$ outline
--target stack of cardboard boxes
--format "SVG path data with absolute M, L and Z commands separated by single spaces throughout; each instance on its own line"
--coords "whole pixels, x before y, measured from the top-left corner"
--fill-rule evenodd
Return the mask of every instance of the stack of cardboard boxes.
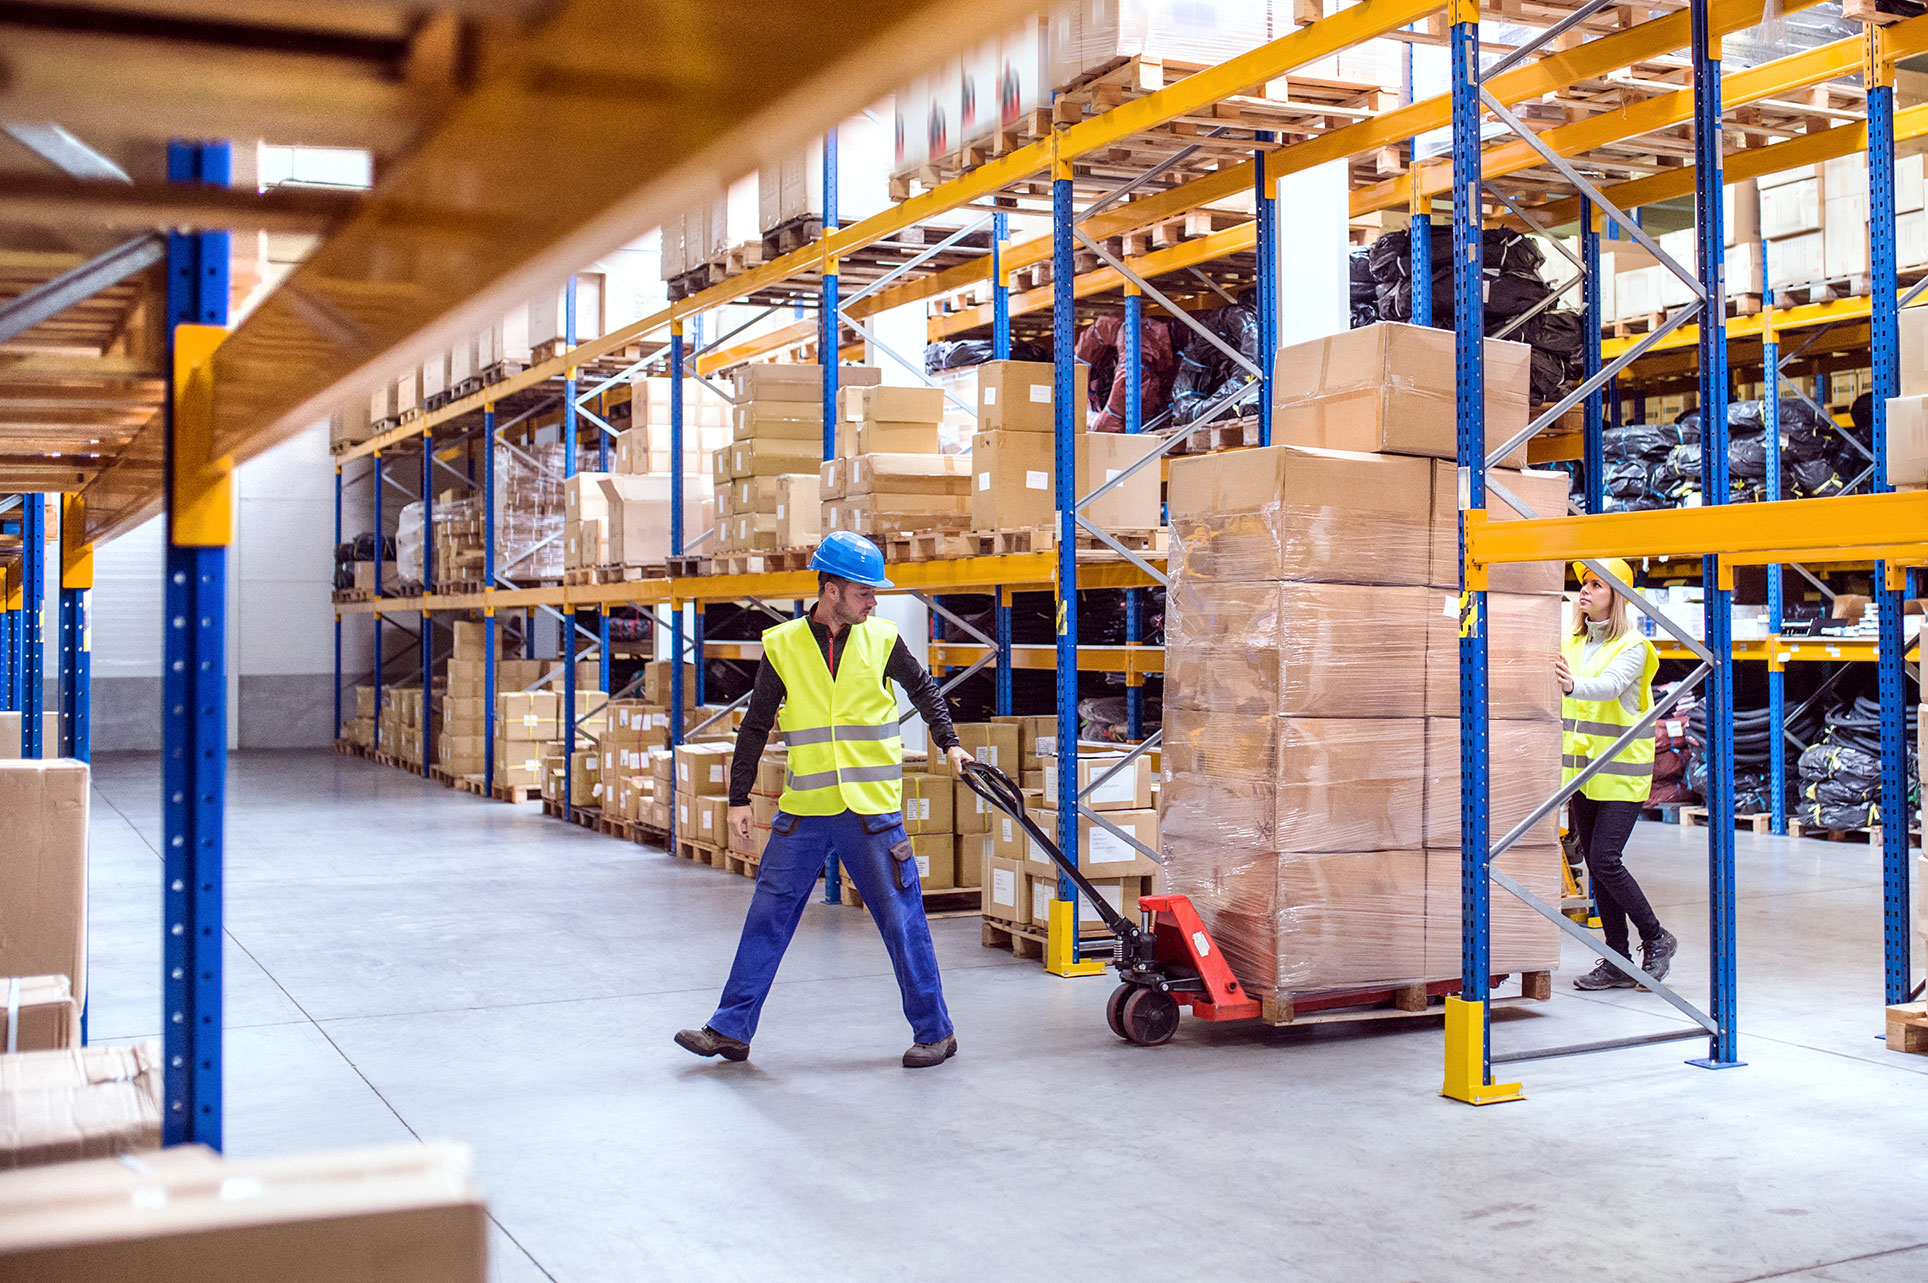
M 452 624 L 453 648 L 447 667 L 439 733 L 437 739 L 437 765 L 450 774 L 460 776 L 484 774 L 489 748 L 486 723 L 486 625 L 480 621 L 457 620 Z
M 1192 897 L 1243 983 L 1265 997 L 1340 987 L 1447 979 L 1459 972 L 1458 628 L 1453 335 L 1420 327 L 1382 324 L 1280 351 L 1275 372 L 1274 439 L 1294 444 L 1177 461 L 1171 470 L 1172 576 L 1168 600 L 1161 842 L 1168 888 Z M 1489 596 L 1493 829 L 1495 839 L 1559 785 L 1559 694 L 1551 669 L 1559 648 L 1561 568 L 1556 563 L 1496 571 Z M 1509 896 L 1493 898 L 1494 971 L 1542 970 L 1558 964 L 1558 930 Z M 1487 343 L 1486 412 L 1489 449 L 1526 424 L 1529 350 L 1522 344 Z M 1498 863 L 1543 898 L 1559 895 L 1558 831 L 1550 818 Z M 1504 468 L 1488 474 L 1543 512 L 1563 510 L 1565 479 Z
M 945 399 L 942 390 L 929 387 L 852 386 L 839 391 L 837 460 L 822 467 L 819 491 L 822 498 L 821 528 L 824 532 L 851 531 L 874 539 L 900 534 L 934 531 L 962 531 L 969 528 L 969 459 L 940 453 L 939 430 Z
M 642 475 L 583 472 L 564 483 L 564 569 L 572 570 L 606 566 L 659 567 L 670 555 L 672 478 L 667 475 Z M 708 477 L 684 477 L 684 531 L 686 539 L 708 529 L 713 520 L 713 504 Z
M 387 686 L 382 689 L 382 707 L 379 719 L 377 751 L 397 759 L 405 765 L 418 770 L 422 764 L 424 718 L 430 715 L 425 707 L 421 687 Z
M 620 474 L 668 476 L 672 473 L 671 452 L 670 379 L 638 376 L 629 381 L 629 401 L 611 407 L 612 423 L 627 422 L 628 426 L 617 435 L 614 470 Z M 681 471 L 687 477 L 709 477 L 711 460 L 716 451 L 727 448 L 731 438 L 730 406 L 701 383 L 686 380 L 683 389 L 683 433 L 684 465 Z
M 813 492 L 823 459 L 824 407 L 820 365 L 770 365 L 750 365 L 736 371 L 732 440 L 727 450 L 718 451 L 713 465 L 718 502 L 719 533 L 716 551 L 724 556 L 812 545 L 817 539 L 809 521 L 819 499 Z M 876 385 L 882 372 L 864 367 L 843 367 L 838 371 L 840 383 L 859 388 Z
M 970 495 L 971 528 L 982 532 L 1056 526 L 1053 367 L 1047 363 L 1003 361 L 980 365 L 976 371 L 977 421 L 972 443 Z M 1118 478 L 1134 463 L 1155 452 L 1161 441 L 1157 436 L 1078 432 L 1074 441 L 1077 492 L 1081 497 L 1105 482 Z M 1090 519 L 1107 530 L 1149 530 L 1160 525 L 1160 477 L 1157 465 L 1146 465 L 1084 510 Z M 1089 366 L 1076 365 L 1075 405 L 1082 426 Z
M 679 841 L 713 849 L 722 849 L 728 846 L 727 821 L 729 779 L 734 742 L 730 740 L 707 740 L 679 745 L 673 750 L 675 778 L 676 836 Z

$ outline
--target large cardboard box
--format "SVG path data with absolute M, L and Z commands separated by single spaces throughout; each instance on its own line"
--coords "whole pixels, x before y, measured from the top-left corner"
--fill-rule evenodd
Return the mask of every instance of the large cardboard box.
M 802 473 L 819 468 L 822 461 L 821 439 L 796 441 L 776 439 L 760 439 L 754 441 L 733 443 L 727 452 L 729 476 L 737 479 L 755 476 L 773 476 Z
M 930 834 L 950 834 L 954 832 L 954 792 L 957 782 L 951 775 L 906 772 L 903 779 L 902 813 L 906 831 L 909 835 Z
M 609 564 L 626 565 L 649 565 L 663 562 L 670 554 L 671 501 L 669 476 L 607 475 L 598 482 L 605 508 L 604 527 Z M 712 523 L 714 510 L 708 477 L 684 478 L 684 532 L 700 532 Z
M 1457 588 L 1461 578 L 1458 532 L 1459 506 L 1458 468 L 1451 461 L 1435 460 L 1432 475 L 1432 539 L 1429 582 L 1435 586 Z M 1569 474 L 1554 471 L 1494 469 L 1486 474 L 1544 518 L 1566 515 L 1569 490 Z M 1490 592 L 1558 594 L 1564 590 L 1566 564 L 1561 560 L 1493 565 L 1488 570 Z M 1488 491 L 1487 520 L 1495 522 L 1521 519 L 1512 507 Z
M 0 995 L 5 1002 L 4 1037 L 0 1039 L 0 1052 L 8 1053 L 57 1050 L 72 1047 L 78 1038 L 79 1004 L 75 1001 L 69 979 L 63 975 L 0 978 Z
M 1490 966 L 1493 975 L 1555 970 L 1560 966 L 1560 928 L 1499 885 L 1491 887 L 1489 914 Z M 1427 877 L 1425 946 L 1427 978 L 1445 980 L 1461 973 L 1462 927 L 1461 860 L 1457 850 L 1434 849 L 1426 852 Z M 1515 879 L 1543 901 L 1557 908 L 1562 898 L 1561 862 L 1565 859 L 1558 845 L 1511 847 L 1493 862 L 1494 867 Z
M 1898 489 L 1914 489 L 1928 487 L 1928 396 L 1890 398 L 1887 403 L 1887 475 L 1889 484 Z
M 498 694 L 496 726 L 498 738 L 514 741 L 541 741 L 556 739 L 560 733 L 560 699 L 554 691 L 509 691 Z
M 0 842 L 0 976 L 69 976 L 75 1001 L 85 1004 L 87 991 L 87 832 L 89 808 L 89 767 L 72 759 L 0 760 L 0 817 L 4 817 L 7 838 Z
M 982 876 L 985 862 L 992 855 L 990 834 L 985 833 L 957 834 L 954 840 L 955 865 L 954 870 L 954 885 L 959 888 L 977 887 L 982 885 Z
M 881 386 L 850 386 L 839 389 L 840 418 L 850 422 L 881 422 L 939 424 L 944 416 L 945 398 L 943 390 L 937 387 Z
M 1428 681 L 1427 650 L 1431 613 L 1438 610 L 1438 594 L 1426 588 L 1292 582 L 1196 584 L 1180 578 L 1167 591 L 1164 707 L 1239 714 L 1410 718 L 1424 716 Z
M 0 1058 L 0 1168 L 26 1167 L 156 1148 L 160 1142 L 161 1099 L 163 1092 L 160 1046 L 155 1040 L 131 1044 L 23 1052 Z M 0 1277 L 8 1277 L 5 1250 L 0 1247 Z
M 1130 920 L 1137 919 L 1140 881 L 1136 879 L 1104 881 L 1093 880 L 1093 886 L 1109 906 Z M 1050 875 L 1033 874 L 1030 880 L 1032 923 L 1041 927 L 1050 921 L 1050 904 L 1058 898 L 1055 872 Z M 1075 891 L 1077 931 L 1080 936 L 1101 934 L 1107 929 L 1094 902 L 1081 891 Z
M 667 707 L 671 702 L 674 667 L 672 662 L 667 660 L 651 660 L 644 665 L 644 698 L 651 704 Z M 696 671 L 694 664 L 686 662 L 683 667 L 683 681 L 686 708 L 694 702 Z
M 1029 891 L 1020 862 L 999 856 L 983 858 L 981 874 L 981 912 L 984 917 L 1016 925 L 1028 923 L 1030 914 Z
M 864 421 L 860 423 L 839 423 L 836 438 L 838 455 L 843 458 L 852 458 L 862 454 L 889 453 L 938 454 L 942 447 L 942 437 L 937 424 Z
M 1431 568 L 1432 466 L 1427 459 L 1279 446 L 1195 456 L 1172 461 L 1167 497 L 1173 540 L 1173 576 L 1218 581 L 1308 580 L 1368 584 L 1417 585 L 1427 582 Z
M 954 831 L 960 835 L 989 833 L 992 815 L 999 812 L 963 780 L 954 780 L 953 821 Z
M 1083 805 L 1094 811 L 1122 811 L 1147 809 L 1151 804 L 1151 775 L 1149 755 L 1141 754 L 1122 768 L 1118 768 L 1125 755 L 1121 752 L 1088 753 L 1081 751 L 1077 764 L 1077 789 L 1083 797 Z M 1054 756 L 1041 760 L 1044 782 L 1044 802 L 1054 809 L 1059 805 L 1059 760 Z
M 265 1159 L 229 1160 L 199 1145 L 143 1154 L 137 1162 L 102 1157 L 0 1176 L 0 1277 L 49 1283 L 137 1279 L 144 1283 L 314 1283 L 353 1278 L 359 1283 L 485 1283 L 488 1271 L 489 1220 L 485 1203 L 474 1187 L 467 1147 L 436 1142 Z
M 883 536 L 941 530 L 961 531 L 972 524 L 970 500 L 956 495 L 903 495 L 873 494 L 847 495 L 844 499 L 822 505 L 822 529 L 826 534 L 838 530 L 848 530 L 873 538 Z
M 776 479 L 775 517 L 777 545 L 781 548 L 814 547 L 821 540 L 821 514 L 820 477 L 816 474 L 785 474 Z
M 863 494 L 969 496 L 972 486 L 970 457 L 959 455 L 901 453 L 859 454 L 850 458 L 846 486 L 847 494 L 853 496 Z
M 1036 769 L 1036 764 L 1041 757 L 1054 756 L 1056 751 L 1058 720 L 1054 715 L 1011 715 L 994 717 L 992 722 L 1013 725 L 1019 729 L 1019 756 L 1026 769 Z
M 18 712 L 0 712 L 0 760 L 13 760 L 22 756 L 22 714 Z M 60 743 L 60 714 L 54 710 L 43 711 L 41 723 L 41 749 L 43 758 L 57 754 Z M 373 716 L 372 706 L 369 716 Z
M 1022 866 L 1028 858 L 1030 838 L 1016 817 L 998 810 L 989 817 L 989 833 L 991 840 L 991 854 L 1000 859 L 1009 860 Z
M 1014 776 L 1020 768 L 1020 731 L 1016 725 L 998 722 L 959 722 L 953 727 L 961 745 L 975 759 Z M 933 770 L 950 773 L 948 754 L 932 760 Z
M 1032 432 L 980 431 L 974 438 L 970 466 L 973 479 L 970 490 L 972 523 L 975 529 L 1011 529 L 1053 524 L 1056 511 L 1054 438 Z M 1075 439 L 1076 493 L 1081 497 L 1128 470 L 1133 463 L 1156 451 L 1161 441 L 1156 436 L 1085 432 Z M 1101 528 L 1127 530 L 1147 529 L 1161 524 L 1160 475 L 1156 465 L 1146 465 L 1085 508 L 1085 515 Z
M 1498 841 L 1559 788 L 1562 779 L 1560 722 L 1553 719 L 1522 721 L 1491 719 L 1488 724 L 1489 758 L 1489 841 Z M 1457 718 L 1426 719 L 1425 790 L 1422 845 L 1429 848 L 1458 850 L 1461 840 L 1460 724 Z M 1520 839 L 1526 845 L 1549 846 L 1559 844 L 1559 821 L 1557 808 Z
M 1455 336 L 1450 330 L 1384 322 L 1281 348 L 1273 362 L 1273 440 L 1282 444 L 1443 458 L 1457 457 Z M 1530 347 L 1523 343 L 1489 339 L 1484 344 L 1485 431 L 1489 453 L 1523 430 L 1529 421 Z M 1506 467 L 1526 466 L 1524 443 L 1502 462 Z
M 1092 879 L 1151 876 L 1159 872 L 1159 863 L 1089 816 L 1079 817 L 1079 872 Z M 1148 809 L 1106 811 L 1102 819 L 1154 852 L 1159 849 L 1158 812 Z M 1049 879 L 1057 875 L 1057 866 L 1034 840 L 1027 846 L 1026 871 Z M 1060 816 L 1056 809 L 1047 808 L 1037 813 L 1038 825 L 1056 841 Z
M 1540 720 L 1559 717 L 1562 694 L 1552 668 L 1562 643 L 1563 599 L 1557 596 L 1489 592 L 1486 599 L 1488 610 L 1488 646 L 1489 716 L 1496 720 Z M 1425 715 L 1437 718 L 1457 718 L 1459 709 L 1459 635 L 1457 594 L 1433 593 L 1426 671 Z
M 676 789 L 679 795 L 704 796 L 727 796 L 731 763 L 734 753 L 733 743 L 707 743 L 682 744 L 675 748 Z
M 912 846 L 912 858 L 916 866 L 921 887 L 925 891 L 952 889 L 955 885 L 955 854 L 952 835 L 947 832 L 928 832 L 909 835 Z
M 822 401 L 823 369 L 817 364 L 777 364 L 759 363 L 741 366 L 733 372 L 734 391 L 738 399 L 809 401 Z M 840 365 L 837 371 L 839 387 L 872 386 L 881 382 L 882 370 L 876 367 Z
M 992 361 L 976 367 L 978 392 L 977 423 L 978 432 L 1017 431 L 1048 434 L 1054 431 L 1054 367 L 1050 362 Z M 1081 430 L 1088 398 L 1089 366 L 1076 362 L 1074 369 L 1074 425 Z

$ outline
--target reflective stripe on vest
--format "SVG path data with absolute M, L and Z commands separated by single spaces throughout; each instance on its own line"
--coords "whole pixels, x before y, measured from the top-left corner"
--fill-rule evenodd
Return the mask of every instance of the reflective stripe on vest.
M 840 663 L 833 679 L 806 617 L 785 622 L 763 633 L 765 653 L 786 689 L 778 724 L 789 751 L 781 809 L 797 815 L 829 815 L 849 811 L 875 815 L 901 809 L 902 745 L 896 700 L 883 673 L 898 636 L 894 624 L 873 618 L 853 627 L 839 644 Z
M 1629 711 L 1619 697 L 1598 701 L 1564 698 L 1562 710 L 1562 756 L 1563 782 L 1569 782 L 1599 760 L 1607 759 L 1616 742 L 1640 722 L 1652 705 L 1651 684 L 1659 658 L 1645 638 L 1630 631 L 1618 639 L 1600 646 L 1585 663 L 1581 658 L 1585 638 L 1569 636 L 1563 644 L 1563 654 L 1574 678 L 1597 677 L 1628 649 L 1637 646 L 1646 650 L 1642 670 L 1635 680 L 1638 694 L 1636 710 Z M 1637 737 L 1588 776 L 1579 792 L 1596 800 L 1645 801 L 1650 794 L 1656 738 L 1650 733 Z

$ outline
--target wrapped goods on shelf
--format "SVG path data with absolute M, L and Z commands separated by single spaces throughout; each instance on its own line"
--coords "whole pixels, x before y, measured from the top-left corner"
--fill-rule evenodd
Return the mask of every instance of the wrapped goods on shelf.
M 660 227 L 660 274 L 664 281 L 674 280 L 684 275 L 690 268 L 687 246 L 686 226 L 687 212 L 679 212 L 666 216 Z
M 420 380 L 425 407 L 431 402 L 439 403 L 448 391 L 450 379 L 450 353 L 442 352 L 425 361 L 420 368 Z
M 532 346 L 564 340 L 567 336 L 568 287 L 566 281 L 539 292 L 528 304 L 528 339 Z M 604 330 L 604 301 L 606 280 L 603 273 L 585 271 L 576 273 L 575 340 L 581 342 L 600 337 Z
M 496 565 L 498 574 L 515 580 L 559 578 L 562 572 L 564 547 L 563 445 L 559 442 L 515 448 L 499 443 L 496 452 Z
M 393 413 L 398 416 L 420 411 L 423 407 L 422 373 L 419 366 L 402 375 L 394 384 Z
M 1822 230 L 1815 231 L 1769 240 L 1766 245 L 1768 282 L 1777 287 L 1810 283 L 1825 279 L 1825 238 Z
M 395 418 L 398 414 L 396 388 L 393 382 L 386 381 L 370 393 L 367 412 L 372 424 L 383 424 Z
M 837 127 L 837 210 L 839 223 L 845 226 L 876 214 L 889 205 L 889 124 L 864 114 L 844 119 Z M 757 180 L 759 225 L 763 233 L 801 221 L 824 218 L 822 139 L 818 138 L 759 172 Z
M 330 446 L 348 446 L 367 440 L 373 433 L 367 405 L 358 402 L 333 413 L 330 417 Z
M 1505 889 L 1495 884 L 1491 889 L 1488 918 L 1490 967 L 1494 975 L 1553 970 L 1560 966 L 1560 927 Z M 1462 862 L 1458 849 L 1430 849 L 1425 852 L 1427 872 L 1426 907 L 1426 976 L 1431 979 L 1449 979 L 1460 975 L 1462 962 Z M 1512 846 L 1490 862 L 1493 868 L 1512 877 L 1547 905 L 1559 907 L 1563 894 L 1561 867 L 1564 857 L 1558 844 Z M 1495 840 L 1502 834 L 1496 824 L 1493 830 Z
M 1423 585 L 1431 574 L 1432 465 L 1424 458 L 1278 446 L 1174 459 L 1166 496 L 1171 523 L 1173 576 L 1200 582 L 1256 582 L 1282 580 L 1329 580 L 1345 583 Z
M 1496 842 L 1553 795 L 1561 783 L 1561 728 L 1557 717 L 1528 720 L 1489 719 L 1489 836 Z M 1428 717 L 1425 735 L 1425 792 L 1421 844 L 1428 848 L 1459 850 L 1461 838 L 1460 722 L 1456 717 Z M 1522 837 L 1522 845 L 1551 847 L 1559 842 L 1558 808 L 1553 809 Z
M 1771 184 L 1762 178 L 1760 189 L 1760 230 L 1763 237 L 1772 240 L 1818 231 L 1822 228 L 1823 198 L 1822 178 L 1819 174 Z
M 1283 444 L 1446 458 L 1456 457 L 1454 337 L 1451 333 L 1422 326 L 1383 323 L 1280 349 L 1274 364 L 1273 393 L 1274 439 Z M 1531 348 L 1524 344 L 1488 339 L 1485 344 L 1485 401 L 1488 450 L 1496 449 L 1527 425 Z M 1504 465 L 1523 468 L 1526 461 L 1523 443 Z
M 1823 265 L 1825 278 L 1865 275 L 1869 269 L 1869 222 L 1868 191 L 1865 181 L 1856 188 L 1829 188 L 1823 215 Z
M 0 1057 L 0 1168 L 25 1168 L 159 1148 L 163 1068 L 158 1041 L 146 1041 L 122 1045 L 26 1051 Z M 21 1190 L 10 1177 L 0 1188 Z M 45 1172 L 35 1172 L 35 1179 L 47 1179 Z
M 1760 217 L 1760 195 L 1757 183 L 1752 179 L 1745 179 L 1738 182 L 1725 185 L 1722 190 L 1724 243 L 1727 248 L 1756 244 L 1762 235 Z
M 396 568 L 399 579 L 406 584 L 420 585 L 423 581 L 425 531 L 424 506 L 419 500 L 404 505 L 399 515 L 396 532 Z

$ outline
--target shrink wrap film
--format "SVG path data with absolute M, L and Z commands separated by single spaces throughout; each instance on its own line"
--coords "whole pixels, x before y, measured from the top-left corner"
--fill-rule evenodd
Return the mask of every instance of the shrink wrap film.
M 1231 713 L 1366 718 L 1416 718 L 1425 707 L 1427 614 L 1436 597 L 1423 588 L 1316 583 L 1198 583 L 1176 576 L 1167 592 L 1165 708 Z
M 1559 717 L 1562 695 L 1552 666 L 1560 654 L 1563 599 L 1557 596 L 1488 592 L 1487 597 L 1489 716 L 1495 720 L 1540 720 Z M 1459 710 L 1458 634 L 1458 593 L 1436 591 L 1430 596 L 1429 641 L 1425 668 L 1427 717 L 1457 718 Z
M 1491 889 L 1489 916 L 1490 974 L 1496 975 L 1557 969 L 1560 964 L 1560 927 L 1496 884 Z M 1461 861 L 1458 851 L 1427 850 L 1426 931 L 1427 972 L 1429 979 L 1448 979 L 1461 974 Z M 1508 874 L 1549 905 L 1558 908 L 1563 894 L 1560 869 L 1563 856 L 1558 845 L 1510 847 L 1493 862 L 1496 869 Z
M 1489 842 L 1496 842 L 1556 791 L 1561 783 L 1561 729 L 1557 718 L 1526 721 L 1489 719 Z M 1425 794 L 1422 843 L 1426 848 L 1458 850 L 1461 839 L 1460 723 L 1457 719 L 1427 718 L 1425 740 Z M 1558 807 L 1522 837 L 1521 844 L 1552 846 L 1559 842 Z

